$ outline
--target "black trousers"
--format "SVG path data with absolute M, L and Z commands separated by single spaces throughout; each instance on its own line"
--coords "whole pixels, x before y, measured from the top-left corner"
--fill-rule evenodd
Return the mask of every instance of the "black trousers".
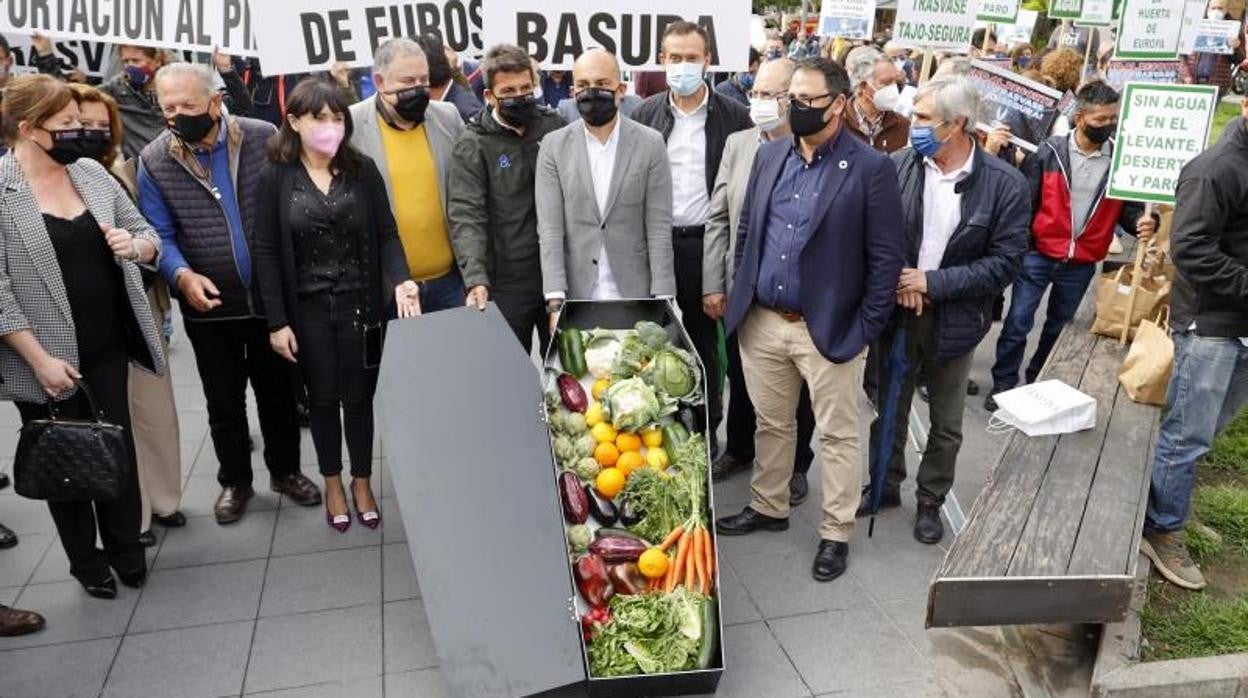
M 295 390 L 289 364 L 271 349 L 266 322 L 261 319 L 210 321 L 185 321 L 185 330 L 193 348 L 205 395 L 211 436 L 219 464 L 218 481 L 224 487 L 246 487 L 252 484 L 249 435 L 246 407 L 246 390 L 249 380 L 256 398 L 266 466 L 274 478 L 285 477 L 299 471 L 299 429 L 295 407 Z
M 141 501 L 131 431 L 127 382 L 129 368 L 124 346 L 105 357 L 82 357 L 79 370 L 109 422 L 125 427 L 130 455 L 129 476 L 124 481 L 121 495 L 113 501 L 48 502 L 48 506 L 69 562 L 71 574 L 83 584 L 97 583 L 109 575 L 109 567 L 128 574 L 144 571 L 146 564 L 143 548 L 138 539 L 141 521 Z M 86 395 L 80 391 L 58 406 L 61 417 L 84 418 L 92 415 Z M 50 412 L 46 404 L 16 402 L 23 423 L 47 417 Z M 103 551 L 96 547 L 97 531 L 103 544 Z
M 324 476 L 339 475 L 342 469 L 342 441 L 345 432 L 352 477 L 371 477 L 374 426 L 373 403 L 378 373 L 377 368 L 365 369 L 364 364 L 364 323 L 357 294 L 338 295 L 323 292 L 299 298 L 297 312 L 297 358 L 309 396 L 310 426 L 320 472 Z
M 532 341 L 534 329 L 538 335 L 538 353 L 544 355 L 548 348 L 550 339 L 549 318 L 546 311 L 546 303 L 540 288 L 534 289 L 516 289 L 502 287 L 491 290 L 492 299 L 496 304 L 523 347 L 528 351 L 532 351 Z
M 728 364 L 727 369 L 727 379 L 731 396 L 727 408 L 727 440 L 726 453 L 739 460 L 752 461 L 755 456 L 755 442 L 756 416 L 745 382 L 737 336 L 735 332 L 726 338 Z M 815 428 L 815 422 L 808 387 L 803 383 L 797 410 L 797 426 L 798 436 L 794 464 L 794 473 L 808 473 L 814 456 L 811 446 Z
M 717 322 L 705 314 L 702 305 L 702 274 L 703 228 L 698 227 L 690 229 L 673 229 L 674 267 L 677 287 L 676 302 L 682 313 L 682 322 L 705 369 L 708 384 L 706 389 L 710 433 L 715 434 L 722 419 L 722 387 L 719 383 L 718 342 Z M 712 441 L 712 452 L 718 451 Z

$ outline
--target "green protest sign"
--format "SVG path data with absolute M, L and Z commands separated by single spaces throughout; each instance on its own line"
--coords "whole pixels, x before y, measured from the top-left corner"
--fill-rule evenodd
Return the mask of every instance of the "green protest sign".
M 1051 19 L 1076 19 L 1080 16 L 1083 0 L 1051 0 L 1047 16 Z
M 898 0 L 893 39 L 902 46 L 966 52 L 969 48 L 979 5 L 979 0 Z
M 1012 25 L 1016 22 L 1019 8 L 1020 0 L 980 0 L 978 9 L 977 20 L 986 22 Z
M 1204 150 L 1218 98 L 1216 86 L 1170 85 L 1131 82 L 1125 86 L 1106 195 L 1116 199 L 1173 204 L 1180 169 Z
M 1175 60 L 1179 54 L 1180 36 L 1183 25 L 1185 0 L 1125 0 L 1120 20 L 1115 53 L 1115 58 L 1122 60 Z

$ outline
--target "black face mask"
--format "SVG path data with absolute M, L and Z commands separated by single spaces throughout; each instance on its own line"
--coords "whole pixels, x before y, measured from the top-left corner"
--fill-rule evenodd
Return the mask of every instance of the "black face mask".
M 56 130 L 47 130 L 51 137 L 52 147 L 44 150 L 54 161 L 63 166 L 71 164 L 75 162 L 85 155 L 84 150 L 84 129 L 79 128 Z
M 109 130 L 101 129 L 90 129 L 84 128 L 82 132 L 83 136 L 81 149 L 83 157 L 101 161 L 111 150 L 111 134 Z
M 414 87 L 395 92 L 396 101 L 394 108 L 397 114 L 404 119 L 418 125 L 423 122 L 430 99 L 427 87 Z
M 822 130 L 828 123 L 823 116 L 828 107 L 810 107 L 797 100 L 791 100 L 788 118 L 791 130 L 794 135 L 800 137 L 810 136 Z
M 584 121 L 591 126 L 602 126 L 608 123 L 616 116 L 618 109 L 615 99 L 616 95 L 614 90 L 594 87 L 585 89 L 575 97 L 578 111 Z
M 538 104 L 534 95 L 530 93 L 523 95 L 498 99 L 498 112 L 508 125 L 521 129 L 525 128 L 538 117 Z
M 1083 129 L 1084 134 L 1087 139 L 1094 144 L 1099 146 L 1106 142 L 1115 133 L 1117 126 L 1116 122 L 1096 127 L 1085 125 Z
M 183 141 L 193 144 L 203 141 L 213 129 L 217 121 L 208 110 L 200 114 L 177 114 L 169 125 L 170 130 Z

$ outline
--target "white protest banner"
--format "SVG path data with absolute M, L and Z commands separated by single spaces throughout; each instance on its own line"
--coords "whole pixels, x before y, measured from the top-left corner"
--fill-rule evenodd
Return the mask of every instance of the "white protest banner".
M 519 45 L 545 68 L 562 70 L 571 68 L 575 59 L 588 48 L 600 47 L 616 55 L 624 70 L 650 70 L 659 67 L 662 35 L 669 24 L 683 19 L 700 24 L 709 34 L 713 71 L 742 71 L 748 66 L 750 0 L 686 0 L 674 6 L 663 0 L 610 0 L 589 4 L 579 0 L 492 0 L 483 5 L 483 38 L 486 45 L 505 42 Z
M 1204 16 L 1206 4 L 1205 0 L 1186 0 L 1183 13 L 1179 50 L 1179 55 L 1190 55 L 1193 51 L 1193 46 L 1198 25 Z
M 1202 19 L 1198 22 L 1192 46 L 1192 53 L 1232 54 L 1231 40 L 1241 31 L 1242 26 L 1239 21 Z
M 259 43 L 261 64 L 267 74 L 308 72 L 328 69 L 337 61 L 353 67 L 373 65 L 373 52 L 377 46 L 394 37 L 414 37 L 428 33 L 440 35 L 446 46 L 457 52 L 480 53 L 483 48 L 481 37 L 482 0 L 443 0 L 431 2 L 386 2 L 382 0 L 257 0 L 253 6 L 254 22 Z
M 1019 11 L 1019 0 L 980 0 L 977 15 L 979 21 L 1002 24 L 1012 24 L 1016 21 Z
M 1110 26 L 1113 21 L 1113 0 L 1083 0 L 1079 16 L 1075 21 L 1076 26 Z
M 999 24 L 997 30 L 999 41 L 1011 47 L 1021 44 L 1030 44 L 1035 24 L 1038 17 L 1038 10 L 1020 9 L 1014 22 L 1009 24 Z
M 1177 84 L 1180 79 L 1180 64 L 1176 61 L 1126 61 L 1112 60 L 1107 63 L 1105 71 L 1105 81 L 1117 90 L 1121 92 L 1128 82 L 1158 83 L 1165 84 Z
M 898 0 L 893 39 L 901 46 L 965 52 L 969 49 L 980 0 Z
M 818 34 L 826 38 L 865 39 L 872 40 L 875 14 L 875 0 L 823 0 L 821 10 Z
M 1204 150 L 1218 98 L 1217 86 L 1171 85 L 1139 83 L 1128 83 L 1124 90 L 1107 191 L 1107 196 L 1127 200 L 1173 204 L 1180 169 Z
M 1125 0 L 1119 27 L 1115 58 L 1127 60 L 1174 60 L 1178 55 L 1179 43 L 1185 0 Z
M 53 52 L 58 58 L 63 71 L 79 70 L 88 77 L 104 79 L 113 73 L 115 46 L 97 42 L 69 40 L 54 42 Z M 12 74 L 28 74 L 38 72 L 32 63 L 35 53 L 33 49 L 30 35 L 4 35 L 10 46 L 10 52 L 13 58 Z
M 71 39 L 172 49 L 210 52 L 216 47 L 229 54 L 247 56 L 256 55 L 255 24 L 247 0 L 91 0 L 4 0 L 0 16 L 0 32 L 7 34 L 40 34 L 59 39 Z M 257 4 L 268 4 L 274 0 L 266 0 Z
M 1077 19 L 1080 14 L 1083 0 L 1051 0 L 1047 16 L 1051 19 Z

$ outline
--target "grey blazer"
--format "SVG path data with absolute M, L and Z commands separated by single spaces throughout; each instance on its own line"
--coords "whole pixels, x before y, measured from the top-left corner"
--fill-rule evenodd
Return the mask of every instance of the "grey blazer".
M 544 292 L 548 295 L 561 293 L 572 299 L 588 299 L 598 276 L 597 259 L 604 242 L 616 284 L 625 299 L 675 295 L 671 230 L 672 208 L 672 184 L 665 142 L 660 133 L 626 118 L 619 119 L 619 139 L 605 213 L 599 211 L 591 177 L 584 122 L 577 121 L 547 135 L 540 144 L 535 187 Z
M 731 285 L 735 245 L 740 216 L 754 160 L 759 147 L 760 129 L 756 127 L 728 135 L 710 201 L 710 211 L 704 237 L 702 294 L 727 293 Z
M 46 352 L 79 368 L 79 360 L 74 320 L 57 259 L 41 212 L 24 175 L 12 152 L 0 158 L 0 336 L 31 329 Z M 85 158 L 67 167 L 72 183 L 98 222 L 126 230 L 160 249 L 161 243 L 155 231 L 138 211 L 120 184 L 98 163 Z M 166 365 L 161 338 L 146 296 L 138 265 L 118 260 L 130 305 L 153 363 L 143 367 L 163 375 Z M 30 366 L 7 343 L 0 341 L 0 399 L 41 403 L 48 399 Z
M 446 213 L 447 196 L 451 158 L 454 144 L 463 130 L 463 123 L 455 106 L 445 102 L 430 102 L 427 109 L 424 124 L 439 177 L 439 191 L 443 213 Z M 353 105 L 350 109 L 354 128 L 351 142 L 359 151 L 373 159 L 377 165 L 385 182 L 390 203 L 394 208 L 394 194 L 387 160 L 380 133 L 379 117 L 375 95 Z

